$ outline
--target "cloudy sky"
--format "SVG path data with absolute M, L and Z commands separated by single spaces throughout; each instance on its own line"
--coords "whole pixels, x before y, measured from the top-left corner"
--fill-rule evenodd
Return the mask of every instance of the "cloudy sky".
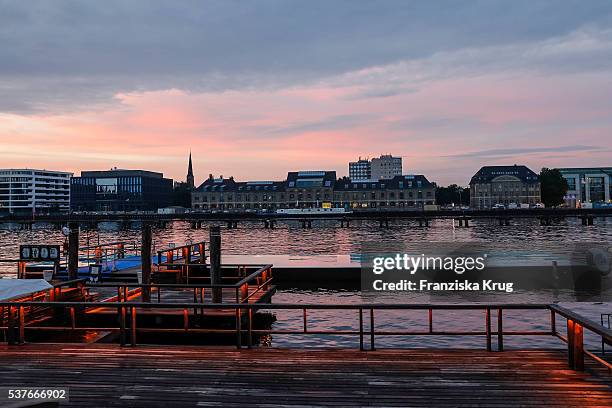
M 184 179 L 189 149 L 193 152 L 197 183 L 211 173 L 251 180 L 282 179 L 287 171 L 302 169 L 337 169 L 340 176 L 347 173 L 347 161 L 389 153 L 404 157 L 404 173 L 421 173 L 442 184 L 465 184 L 480 165 L 524 163 L 538 171 L 542 166 L 612 166 L 612 1 L 569 1 L 404 1 L 266 1 L 0 1 L 0 167 L 36 167 L 74 171 L 121 167 L 163 171 L 169 178 Z

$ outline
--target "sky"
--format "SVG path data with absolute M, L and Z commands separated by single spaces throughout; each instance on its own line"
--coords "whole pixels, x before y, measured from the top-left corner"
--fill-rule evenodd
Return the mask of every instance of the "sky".
M 465 184 L 482 165 L 524 164 L 536 171 L 544 167 L 612 166 L 612 2 L 607 0 L 509 1 L 356 1 L 231 0 L 213 1 L 0 1 L 0 167 L 64 170 L 79 174 L 81 170 L 101 170 L 113 167 L 160 171 L 177 180 L 185 179 L 188 155 L 192 151 L 196 183 L 201 183 L 210 173 L 243 180 L 282 180 L 290 170 L 336 170 L 339 177 L 348 174 L 348 161 L 387 154 L 403 157 L 404 174 L 422 174 L 439 184 Z

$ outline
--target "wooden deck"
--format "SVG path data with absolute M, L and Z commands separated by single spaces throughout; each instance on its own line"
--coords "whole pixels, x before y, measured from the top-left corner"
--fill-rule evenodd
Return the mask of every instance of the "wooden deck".
M 50 345 L 0 346 L 1 361 L 0 382 L 3 386 L 18 385 L 23 386 L 70 387 L 70 405 L 77 406 L 241 406 L 253 404 L 260 406 L 489 406 L 612 406 L 612 377 L 589 362 L 586 373 L 568 370 L 564 351 L 557 350 L 489 352 L 465 350 L 385 350 L 370 352 L 347 350 L 309 350 L 257 349 L 239 351 L 228 348 L 217 348 L 141 346 L 133 348 L 110 345 L 65 345 Z

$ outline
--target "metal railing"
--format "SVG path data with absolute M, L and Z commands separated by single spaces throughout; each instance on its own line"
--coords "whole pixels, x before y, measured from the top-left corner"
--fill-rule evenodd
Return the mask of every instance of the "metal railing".
M 70 326 L 33 326 L 24 324 L 24 308 L 31 306 L 40 306 L 41 302 L 0 302 L 0 307 L 8 308 L 8 325 L 0 328 L 6 332 L 6 336 L 8 344 L 25 343 L 25 331 L 45 330 L 84 331 L 103 331 L 119 333 L 121 344 L 126 346 L 128 337 L 130 345 L 137 345 L 137 333 L 177 333 L 236 334 L 236 348 L 243 348 L 243 337 L 246 336 L 247 347 L 253 347 L 254 335 L 278 334 L 359 336 L 360 350 L 376 350 L 375 339 L 380 336 L 485 336 L 486 351 L 492 351 L 492 339 L 497 336 L 497 350 L 501 352 L 504 348 L 504 336 L 554 336 L 568 343 L 568 364 L 572 368 L 579 371 L 584 369 L 584 356 L 588 356 L 612 371 L 612 364 L 585 349 L 583 343 L 583 330 L 588 329 L 608 344 L 612 344 L 612 330 L 557 305 L 535 304 L 491 304 L 487 305 L 431 304 L 264 304 L 242 303 L 233 304 L 173 303 L 161 303 L 155 304 L 140 302 L 45 302 L 45 307 L 70 309 Z M 375 313 L 385 310 L 428 310 L 428 329 L 419 331 L 411 330 L 376 330 Z M 433 314 L 434 310 L 481 310 L 484 314 L 483 330 L 450 331 L 434 329 Z M 359 320 L 359 330 L 309 330 L 307 312 L 311 310 L 337 310 L 357 312 Z M 253 312 L 260 309 L 271 310 L 301 310 L 303 314 L 303 326 L 301 330 L 276 330 L 271 328 L 257 329 L 253 328 Z M 548 310 L 550 314 L 550 325 L 548 330 L 508 330 L 503 328 L 503 312 L 507 310 Z M 192 308 L 223 310 L 235 312 L 236 324 L 235 329 L 209 328 L 190 327 L 188 310 Z M 139 310 L 151 309 L 152 307 L 182 311 L 184 318 L 183 328 L 153 327 L 138 327 L 137 315 Z M 92 307 L 117 308 L 118 325 L 109 327 L 86 327 L 77 325 L 76 311 Z M 557 329 L 557 315 L 567 320 L 567 336 L 563 336 Z M 493 331 L 491 315 L 492 310 L 497 312 L 497 328 Z M 369 320 L 369 328 L 364 325 L 364 313 Z M 365 348 L 366 338 L 369 338 L 369 347 Z

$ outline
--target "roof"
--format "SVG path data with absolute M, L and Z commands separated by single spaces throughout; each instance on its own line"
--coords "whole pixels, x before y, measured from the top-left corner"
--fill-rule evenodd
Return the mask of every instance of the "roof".
M 325 187 L 332 188 L 336 179 L 336 171 L 312 170 L 304 170 L 306 171 L 289 172 L 287 176 L 287 188 L 312 188 Z
M 396 176 L 391 179 L 371 181 L 352 181 L 347 178 L 337 180 L 335 184 L 334 190 L 339 191 L 372 190 L 394 189 L 397 190 L 416 190 L 421 189 L 432 188 L 435 186 L 423 175 L 405 175 L 401 176 Z
M 497 177 L 505 175 L 513 176 L 518 178 L 525 183 L 537 183 L 540 176 L 524 165 L 512 165 L 510 166 L 484 166 L 470 179 L 470 185 L 478 183 L 489 183 Z
M 163 178 L 163 173 L 156 172 L 143 170 L 116 169 L 115 169 L 110 170 L 96 171 L 81 171 L 81 177 L 103 178 L 110 177 L 120 177 L 141 176 L 155 178 Z

